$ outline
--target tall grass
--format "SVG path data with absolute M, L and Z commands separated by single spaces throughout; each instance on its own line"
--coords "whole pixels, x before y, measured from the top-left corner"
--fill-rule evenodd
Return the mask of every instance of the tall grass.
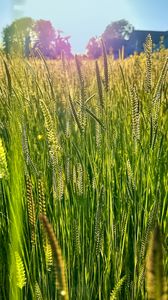
M 167 50 L 152 54 L 150 37 L 148 37 L 145 54 L 115 61 L 107 56 L 104 47 L 104 57 L 97 62 L 82 60 L 77 56 L 74 61 L 45 61 L 43 57 L 38 60 L 8 59 L 2 56 L 0 63 L 0 206 L 0 299 L 59 299 L 66 297 L 55 283 L 55 274 L 61 271 L 54 254 L 55 247 L 50 237 L 44 231 L 38 218 L 41 214 L 46 231 L 52 227 L 52 236 L 56 236 L 56 241 L 59 245 L 59 256 L 64 263 L 64 268 L 67 275 L 67 285 L 66 298 L 79 300 L 134 299 L 148 299 L 150 292 L 146 283 L 146 256 L 150 245 L 149 241 L 156 224 L 160 224 L 160 230 L 162 234 L 162 270 L 165 279 L 168 274 L 167 246 L 168 232 L 168 177 L 167 173 L 168 159 L 168 133 L 167 68 Z

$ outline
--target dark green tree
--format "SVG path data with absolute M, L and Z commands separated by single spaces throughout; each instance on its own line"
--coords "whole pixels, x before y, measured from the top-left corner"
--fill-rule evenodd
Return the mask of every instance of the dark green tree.
M 3 43 L 2 47 L 4 51 L 7 55 L 11 54 L 12 44 L 13 35 L 13 31 L 11 26 L 6 26 L 3 30 Z
M 25 44 L 24 53 L 25 57 L 28 57 L 26 58 L 30 57 L 31 51 L 31 39 L 30 35 L 29 35 L 25 37 Z
M 25 41 L 31 36 L 33 32 L 34 22 L 31 18 L 25 17 L 26 18 L 22 18 L 15 21 L 10 25 L 5 27 L 3 31 L 3 46 L 4 50 L 7 55 L 11 55 L 13 54 L 18 55 L 25 56 Z

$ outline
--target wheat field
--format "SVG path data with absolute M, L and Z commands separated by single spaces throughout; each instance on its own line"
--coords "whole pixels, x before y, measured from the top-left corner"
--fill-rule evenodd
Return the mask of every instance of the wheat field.
M 120 54 L 120 59 L 115 61 L 112 56 L 107 56 L 103 47 L 103 57 L 96 62 L 78 57 L 69 61 L 62 55 L 61 61 L 46 61 L 43 57 L 39 59 L 7 58 L 2 54 L 0 58 L 0 299 L 7 300 L 34 299 L 113 300 L 111 299 L 134 300 L 144 299 L 167 300 L 166 280 L 168 276 L 168 123 L 168 52 L 164 49 L 152 54 L 150 36 L 146 40 L 145 53 L 125 59 Z

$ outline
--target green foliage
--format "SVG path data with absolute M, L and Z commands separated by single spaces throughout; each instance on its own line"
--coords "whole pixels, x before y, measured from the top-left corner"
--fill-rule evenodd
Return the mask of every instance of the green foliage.
M 31 18 L 23 18 L 16 20 L 10 25 L 5 27 L 3 31 L 3 42 L 4 50 L 7 55 L 14 55 L 12 54 L 23 56 L 25 55 L 25 41 L 27 37 L 31 35 L 33 30 L 34 22 Z

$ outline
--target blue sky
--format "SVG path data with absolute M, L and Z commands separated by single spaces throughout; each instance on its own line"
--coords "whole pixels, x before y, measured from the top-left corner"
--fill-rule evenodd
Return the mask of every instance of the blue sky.
M 55 28 L 63 30 L 65 35 L 71 35 L 71 44 L 74 51 L 78 53 L 84 52 L 87 43 L 90 37 L 102 34 L 108 24 L 114 21 L 124 18 L 128 20 L 136 29 L 161 30 L 168 30 L 168 20 L 167 16 L 168 8 L 168 0 L 162 0 L 158 1 L 152 0 L 82 0 L 37 0 L 0 0 L 0 33 L 2 28 L 8 24 L 17 17 L 25 16 L 29 16 L 35 19 L 42 19 L 51 20 Z

